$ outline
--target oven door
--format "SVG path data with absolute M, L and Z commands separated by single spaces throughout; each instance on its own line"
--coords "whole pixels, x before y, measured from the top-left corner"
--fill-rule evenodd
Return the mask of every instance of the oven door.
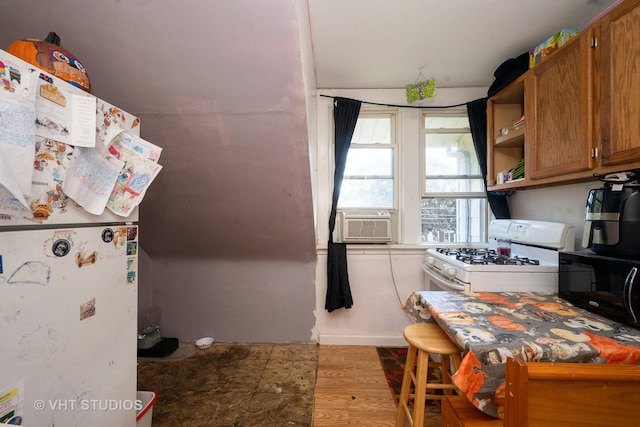
M 467 290 L 464 284 L 458 283 L 449 279 L 443 277 L 433 270 L 427 266 L 423 264 L 422 268 L 424 273 L 425 281 L 425 290 L 439 290 L 456 291 L 463 291 Z

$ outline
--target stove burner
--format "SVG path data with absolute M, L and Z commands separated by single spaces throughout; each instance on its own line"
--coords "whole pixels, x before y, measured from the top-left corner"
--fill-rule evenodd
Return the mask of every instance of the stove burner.
M 491 253 L 495 253 L 497 251 L 486 248 L 466 248 L 463 247 L 459 248 L 437 248 L 436 251 L 445 255 L 453 255 L 474 256 L 484 256 Z
M 480 255 L 464 253 L 460 253 L 454 256 L 456 259 L 465 263 L 475 265 L 488 264 L 490 258 L 487 257 L 487 255 Z
M 517 256 L 509 257 L 501 255 L 495 250 L 486 248 L 437 248 L 436 251 L 442 254 L 455 257 L 455 259 L 467 264 L 474 265 L 486 265 L 490 264 L 499 265 L 538 265 L 540 264 L 539 260 L 532 259 L 525 257 L 521 257 Z
M 508 257 L 499 255 L 491 261 L 493 264 L 502 265 L 539 265 L 539 261 L 523 257 L 513 256 L 515 257 Z

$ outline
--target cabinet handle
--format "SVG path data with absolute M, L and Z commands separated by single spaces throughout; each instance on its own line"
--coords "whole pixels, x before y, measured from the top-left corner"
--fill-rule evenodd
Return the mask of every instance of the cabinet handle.
M 600 156 L 602 161 L 606 160 L 606 156 L 604 154 L 604 145 L 606 142 L 607 141 L 603 138 L 601 138 L 600 145 L 600 150 L 601 154 Z
M 638 322 L 633 304 L 632 297 L 633 288 L 635 279 L 637 272 L 637 267 L 633 267 L 629 272 L 625 280 L 624 287 L 624 305 L 627 310 L 632 317 L 634 323 Z
M 593 49 L 597 48 L 598 42 L 597 36 L 596 38 L 595 36 L 591 38 L 591 48 Z

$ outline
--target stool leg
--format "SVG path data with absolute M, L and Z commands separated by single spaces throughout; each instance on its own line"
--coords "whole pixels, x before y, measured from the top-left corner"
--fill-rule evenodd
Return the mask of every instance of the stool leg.
M 415 378 L 416 376 L 415 392 L 413 418 L 413 422 L 412 426 L 417 426 L 422 427 L 424 422 L 425 402 L 427 386 L 427 378 L 429 363 L 429 354 L 425 351 L 418 351 L 418 359 Z
M 455 373 L 460 368 L 461 362 L 461 354 L 459 353 L 454 353 L 456 354 L 452 354 L 451 356 L 453 363 L 453 369 L 452 373 Z
M 409 344 L 409 346 L 406 359 L 404 369 L 403 379 L 401 387 L 401 391 L 398 404 L 398 409 L 395 427 L 402 427 L 404 424 L 405 418 L 408 414 L 410 418 L 408 406 L 409 397 L 412 385 L 412 372 L 415 366 L 417 352 L 417 348 Z
M 445 355 L 441 355 L 441 360 L 442 380 L 443 384 L 452 384 L 451 377 L 452 373 L 451 370 L 450 355 Z M 452 393 L 451 389 L 447 389 L 443 389 L 443 394 L 446 396 L 451 395 Z
M 452 361 L 451 370 L 451 378 L 457 372 L 460 367 L 461 363 L 461 355 L 460 353 L 456 353 L 451 355 L 451 363 Z M 458 390 L 457 387 L 456 390 Z

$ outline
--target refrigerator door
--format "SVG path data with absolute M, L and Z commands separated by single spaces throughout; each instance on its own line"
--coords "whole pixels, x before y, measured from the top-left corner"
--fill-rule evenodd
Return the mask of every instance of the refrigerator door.
M 46 230 L 9 231 L 0 233 L 0 353 L 0 393 L 6 400 L 0 403 L 0 421 L 11 409 L 23 417 L 23 424 L 30 426 L 135 426 L 136 408 L 137 237 L 137 226 L 117 226 Z

